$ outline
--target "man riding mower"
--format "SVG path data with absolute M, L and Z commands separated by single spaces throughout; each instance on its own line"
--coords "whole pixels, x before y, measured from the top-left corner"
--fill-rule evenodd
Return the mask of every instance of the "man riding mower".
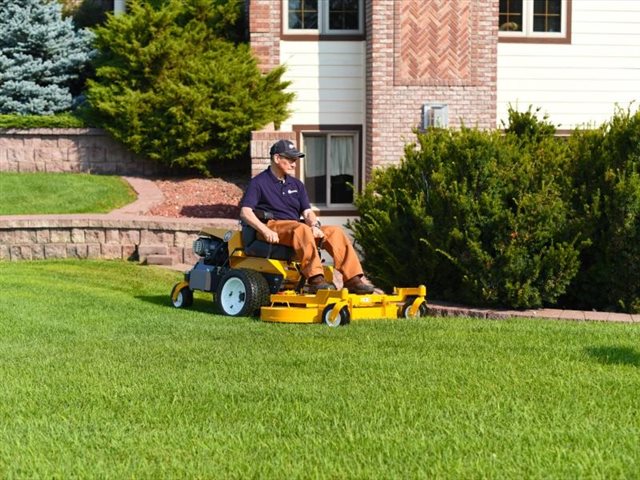
M 171 293 L 172 304 L 177 308 L 186 308 L 192 304 L 194 290 L 213 293 L 216 311 L 229 316 L 249 316 L 258 315 L 262 321 L 290 323 L 325 323 L 331 326 L 345 325 L 352 320 L 384 318 L 409 318 L 423 316 L 427 314 L 426 288 L 422 286 L 411 288 L 395 288 L 391 294 L 352 294 L 345 287 L 338 291 L 333 287 L 309 293 L 305 287 L 306 279 L 302 273 L 300 263 L 294 260 L 294 251 L 286 246 L 268 243 L 258 239 L 255 230 L 245 225 L 240 231 L 217 229 L 204 229 L 194 244 L 194 252 L 201 257 L 191 270 L 185 273 L 184 280 L 176 284 Z M 333 267 L 323 265 L 323 276 L 328 283 L 333 281 Z

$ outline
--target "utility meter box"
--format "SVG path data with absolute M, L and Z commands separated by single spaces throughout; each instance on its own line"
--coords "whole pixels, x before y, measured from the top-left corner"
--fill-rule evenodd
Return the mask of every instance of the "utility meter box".
M 448 128 L 448 105 L 441 103 L 424 103 L 422 110 L 422 129 L 425 130 L 431 127 L 440 128 Z

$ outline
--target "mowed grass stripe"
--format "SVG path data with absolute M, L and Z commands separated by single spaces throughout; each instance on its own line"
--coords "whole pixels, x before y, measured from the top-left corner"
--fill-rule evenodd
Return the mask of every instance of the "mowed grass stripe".
M 88 261 L 49 261 L 0 264 L 0 332 L 0 472 L 6 477 L 127 477 L 394 478 L 635 477 L 640 469 L 639 433 L 640 339 L 637 325 L 529 320 L 491 321 L 459 318 L 358 322 L 334 330 L 320 325 L 280 325 L 216 315 L 209 295 L 198 294 L 192 310 L 177 310 L 169 305 L 168 294 L 179 273 L 122 262 Z
M 66 214 L 89 213 L 106 213 L 123 206 L 134 201 L 136 197 L 135 193 L 128 184 L 122 178 L 114 176 L 94 175 L 79 173 L 24 173 L 2 172 L 0 176 L 0 215 Z

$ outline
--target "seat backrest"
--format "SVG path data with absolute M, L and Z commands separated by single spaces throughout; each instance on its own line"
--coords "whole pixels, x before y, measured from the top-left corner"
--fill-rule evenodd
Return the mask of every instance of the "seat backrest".
M 273 244 L 257 239 L 257 233 L 255 229 L 243 223 L 242 226 L 242 239 L 245 255 L 280 260 L 289 261 L 293 260 L 295 256 L 294 250 L 290 247 L 285 245 Z

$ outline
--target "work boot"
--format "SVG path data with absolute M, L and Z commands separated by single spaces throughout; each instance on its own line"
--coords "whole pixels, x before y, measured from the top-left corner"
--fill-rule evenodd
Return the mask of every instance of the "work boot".
M 307 280 L 306 291 L 309 293 L 315 293 L 319 290 L 336 290 L 336 286 L 331 283 L 326 282 L 324 275 L 320 274 L 312 277 Z
M 363 283 L 361 275 L 357 275 L 344 282 L 343 287 L 348 289 L 349 292 L 355 294 L 370 294 L 374 293 L 374 286 Z

